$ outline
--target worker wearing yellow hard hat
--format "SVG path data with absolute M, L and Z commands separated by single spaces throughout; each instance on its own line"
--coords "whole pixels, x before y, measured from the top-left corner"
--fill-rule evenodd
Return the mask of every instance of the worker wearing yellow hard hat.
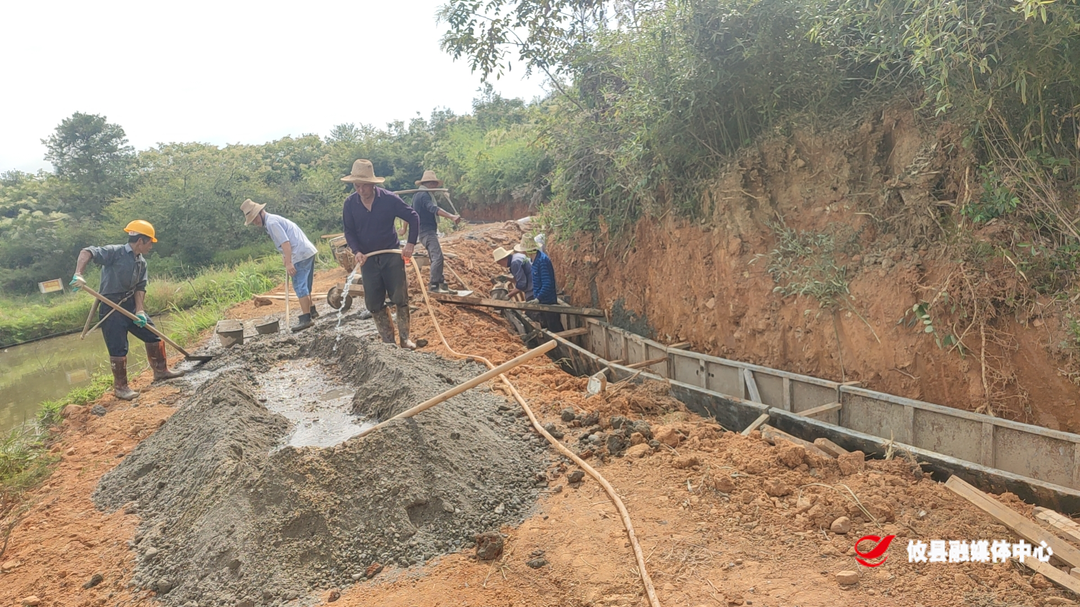
M 128 338 L 129 332 L 145 342 L 148 360 L 153 371 L 155 381 L 180 377 L 183 373 L 168 370 L 164 341 L 145 327 L 154 324 L 143 308 L 148 277 L 145 256 L 157 241 L 154 226 L 142 219 L 131 221 L 124 229 L 128 236 L 127 244 L 86 247 L 80 251 L 71 285 L 75 291 L 86 284 L 81 274 L 91 260 L 102 267 L 101 282 L 98 291 L 106 298 L 135 315 L 137 320 L 132 320 L 103 305 L 99 311 L 102 333 L 110 356 L 114 393 L 117 398 L 130 401 L 139 395 L 128 386 L 127 366 Z

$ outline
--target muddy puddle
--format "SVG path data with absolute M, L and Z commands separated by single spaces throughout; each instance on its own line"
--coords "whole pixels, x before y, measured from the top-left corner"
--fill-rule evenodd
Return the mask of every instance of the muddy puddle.
M 356 391 L 331 376 L 320 363 L 312 359 L 295 359 L 280 362 L 259 376 L 256 394 L 260 402 L 271 412 L 285 417 L 290 423 L 292 428 L 279 447 L 312 447 L 325 448 L 339 444 L 374 425 L 374 421 L 368 421 L 351 413 L 352 401 Z

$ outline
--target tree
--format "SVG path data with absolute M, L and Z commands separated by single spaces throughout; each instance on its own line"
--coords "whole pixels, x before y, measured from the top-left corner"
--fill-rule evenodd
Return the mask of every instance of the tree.
M 129 181 L 134 158 L 134 149 L 128 144 L 123 127 L 107 122 L 104 116 L 76 112 L 69 118 L 63 120 L 52 136 L 42 141 L 48 149 L 45 159 L 53 164 L 55 174 L 69 183 L 71 188 L 64 210 L 78 217 L 98 218 L 108 202 L 123 193 Z

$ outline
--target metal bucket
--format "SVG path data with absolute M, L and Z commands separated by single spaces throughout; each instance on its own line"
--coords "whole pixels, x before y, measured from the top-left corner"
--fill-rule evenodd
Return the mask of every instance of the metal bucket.
M 216 332 L 221 343 L 225 348 L 229 348 L 235 345 L 242 345 L 244 341 L 244 330 L 242 322 L 235 320 L 222 320 L 217 323 L 216 328 Z
M 279 333 L 280 323 L 278 319 L 266 319 L 255 325 L 255 328 L 258 334 L 263 335 Z

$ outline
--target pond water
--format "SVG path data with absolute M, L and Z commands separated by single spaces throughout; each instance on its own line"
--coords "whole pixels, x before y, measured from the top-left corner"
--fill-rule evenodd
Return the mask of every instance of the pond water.
M 109 373 L 109 357 L 99 329 L 80 340 L 79 333 L 58 337 L 0 350 L 0 433 L 4 433 L 36 415 L 41 402 L 62 397 L 74 388 L 88 385 L 94 372 Z M 145 348 L 141 341 L 129 335 L 128 372 L 133 377 L 147 367 Z M 155 317 L 154 321 L 159 328 L 163 328 L 162 319 Z

